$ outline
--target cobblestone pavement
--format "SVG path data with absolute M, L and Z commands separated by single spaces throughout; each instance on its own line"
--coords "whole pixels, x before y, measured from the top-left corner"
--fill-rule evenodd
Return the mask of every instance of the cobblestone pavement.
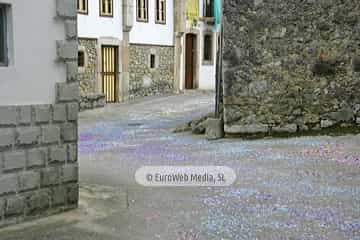
M 188 133 L 172 134 L 171 129 L 182 123 L 212 111 L 214 97 L 212 93 L 204 92 L 188 92 L 183 95 L 153 98 L 125 104 L 110 105 L 105 108 L 80 114 L 79 146 L 80 172 L 82 185 L 80 206 L 78 210 L 38 221 L 0 232 L 0 239 L 63 240 L 74 239 L 105 240 L 109 239 L 130 240 L 207 240 L 280 239 L 360 239 L 360 135 L 303 137 L 287 139 L 272 139 L 254 140 L 226 139 L 208 142 L 201 136 L 193 136 Z M 225 188 L 142 188 L 135 183 L 134 176 L 135 170 L 144 165 L 227 165 L 237 172 L 237 180 L 233 186 Z

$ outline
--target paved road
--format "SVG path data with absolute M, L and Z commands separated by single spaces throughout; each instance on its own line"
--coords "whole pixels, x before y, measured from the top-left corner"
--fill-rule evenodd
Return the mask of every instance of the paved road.
M 188 92 L 183 95 L 155 98 L 124 104 L 110 105 L 103 109 L 81 113 L 80 117 L 79 144 L 79 156 L 81 175 L 81 198 L 79 210 L 46 219 L 29 226 L 20 226 L 3 234 L 4 239 L 59 240 L 81 239 L 98 240 L 211 240 L 270 239 L 360 239 L 360 135 L 309 137 L 286 139 L 270 139 L 247 141 L 236 139 L 227 139 L 209 142 L 198 136 L 193 136 L 188 133 L 172 134 L 171 129 L 182 123 L 210 112 L 213 108 L 213 94 L 204 92 Z M 227 165 L 237 172 L 237 180 L 233 186 L 225 188 L 143 188 L 135 184 L 134 177 L 135 170 L 144 165 Z

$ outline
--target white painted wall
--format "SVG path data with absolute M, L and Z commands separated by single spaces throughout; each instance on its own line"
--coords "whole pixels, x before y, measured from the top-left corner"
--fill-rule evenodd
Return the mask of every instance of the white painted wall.
M 8 27 L 10 48 L 10 62 L 8 67 L 0 67 L 0 105 L 50 104 L 55 102 L 55 82 L 64 82 L 66 79 L 66 70 L 65 65 L 56 61 L 56 40 L 63 40 L 65 37 L 64 22 L 55 20 L 56 12 L 56 1 L 28 0 L 0 0 L 0 3 L 4 3 L 11 4 L 11 10 L 9 15 L 10 23 Z
M 130 43 L 147 44 L 155 45 L 159 45 L 174 46 L 174 10 L 173 1 L 181 1 L 179 0 L 166 0 L 166 24 L 155 24 L 155 0 L 149 0 L 149 21 L 145 23 L 143 22 L 138 22 L 136 19 L 136 0 L 133 0 L 134 12 L 134 24 L 132 29 L 130 32 Z
M 213 33 L 213 63 L 214 64 L 210 65 L 203 64 L 204 44 L 204 31 L 210 28 L 205 27 L 203 23 L 201 23 L 201 25 L 200 30 L 201 28 L 200 35 L 201 40 L 200 43 L 200 66 L 199 85 L 199 89 L 211 90 L 215 90 L 216 80 L 216 58 L 217 40 L 216 33 Z
M 113 17 L 100 17 L 99 7 L 100 1 L 98 0 L 88 0 L 88 15 L 78 14 L 78 36 L 81 38 L 90 38 L 111 37 L 119 39 L 122 39 L 122 0 L 113 0 Z
M 207 25 L 202 22 L 200 22 L 197 27 L 193 27 L 188 22 L 186 25 L 187 31 L 191 28 L 196 30 L 196 32 L 200 32 L 197 37 L 200 38 L 198 48 L 198 52 L 197 59 L 199 68 L 198 81 L 198 88 L 206 90 L 215 90 L 216 84 L 216 62 L 217 40 L 217 35 L 215 32 L 213 35 L 213 65 L 203 65 L 204 36 L 204 32 L 214 31 L 214 27 L 211 25 Z M 181 70 L 180 89 L 185 89 L 185 55 L 186 51 L 185 34 L 182 40 L 182 46 L 181 66 Z M 199 0 L 199 15 L 203 17 L 203 0 Z

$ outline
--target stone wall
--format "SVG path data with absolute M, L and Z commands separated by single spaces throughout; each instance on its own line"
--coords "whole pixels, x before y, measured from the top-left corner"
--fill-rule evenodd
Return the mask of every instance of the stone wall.
M 78 42 L 80 50 L 84 50 L 85 54 L 85 67 L 83 68 L 79 68 L 79 72 L 78 77 L 80 85 L 80 94 L 81 96 L 85 96 L 90 94 L 94 94 L 96 92 L 97 66 L 97 62 L 98 58 L 97 53 L 97 39 L 89 39 L 79 38 Z
M 156 95 L 173 92 L 174 82 L 174 47 L 170 46 L 158 46 L 146 45 L 130 44 L 130 69 L 129 92 L 130 98 L 142 97 L 143 96 Z M 150 55 L 152 54 L 156 55 L 156 69 L 150 69 Z
M 77 21 L 76 2 L 71 0 L 56 0 L 57 10 L 56 21 L 63 22 L 66 32 L 66 40 L 57 41 L 58 64 L 66 64 L 67 74 L 67 80 L 56 85 L 56 102 L 52 104 L 20 106 L 0 106 L 0 227 L 78 207 L 78 177 L 77 144 L 78 94 L 79 85 L 77 81 Z M 37 81 L 29 75 L 29 81 Z M 51 11 L 51 9 L 44 9 L 41 11 Z
M 360 59 L 360 0 L 308 0 L 304 1 L 294 0 L 225 0 L 224 5 L 224 28 L 225 34 L 224 57 L 224 117 L 226 133 L 240 135 L 259 134 L 295 133 L 302 131 L 354 126 L 360 123 L 360 74 L 359 69 Z

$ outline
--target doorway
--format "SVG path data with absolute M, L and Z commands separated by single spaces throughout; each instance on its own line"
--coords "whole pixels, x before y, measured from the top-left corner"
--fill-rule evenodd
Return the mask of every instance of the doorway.
M 118 47 L 114 46 L 102 46 L 102 91 L 104 95 L 105 93 L 106 98 L 106 102 L 111 103 L 113 103 L 117 101 L 117 93 L 118 83 L 117 79 L 118 67 Z
M 194 89 L 196 88 L 195 83 L 196 63 L 196 35 L 194 34 L 187 34 L 186 37 L 186 46 L 185 67 L 185 89 Z

